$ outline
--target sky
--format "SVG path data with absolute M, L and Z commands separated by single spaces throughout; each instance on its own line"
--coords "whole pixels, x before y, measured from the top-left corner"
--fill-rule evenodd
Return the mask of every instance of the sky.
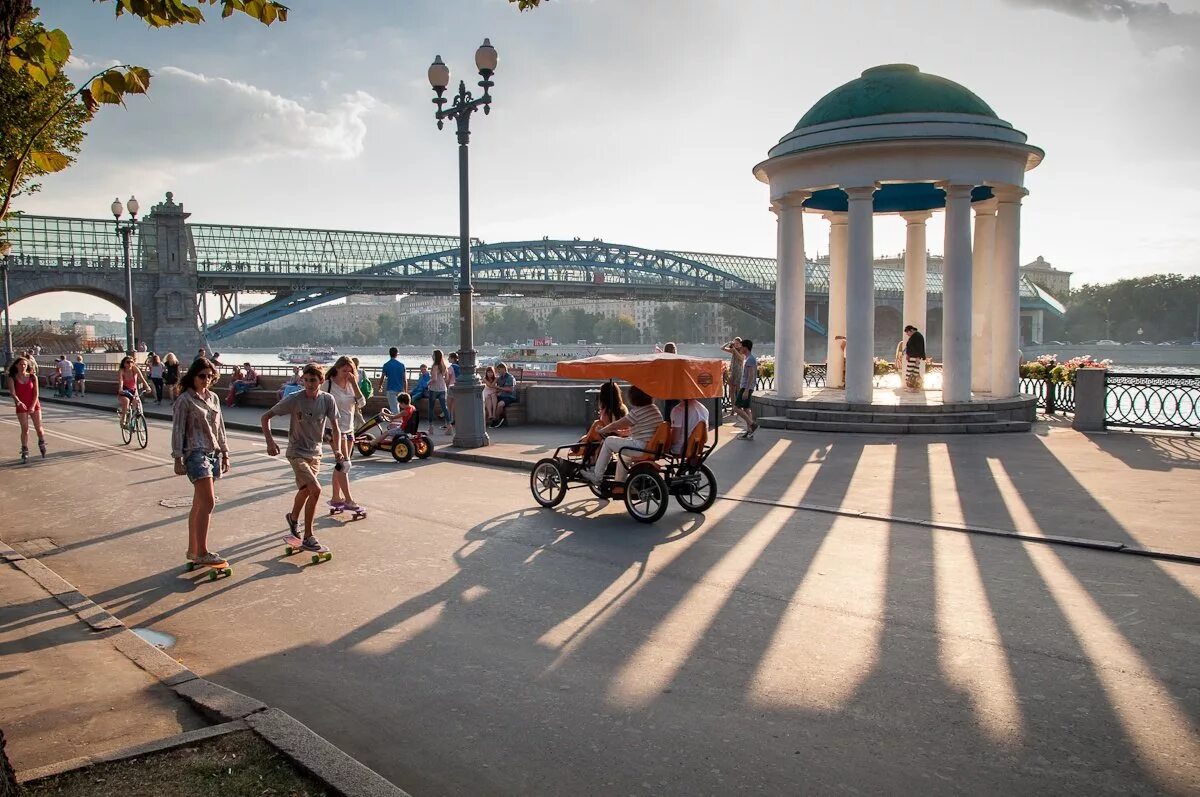
M 750 171 L 817 99 L 875 64 L 904 62 L 963 84 L 1047 152 L 1043 164 L 1027 175 L 1021 242 L 1022 263 L 1041 255 L 1080 284 L 1161 272 L 1200 273 L 1200 102 L 1200 0 L 904 0 L 551 0 L 524 14 L 504 0 L 292 0 L 289 22 L 265 27 L 240 15 L 223 20 L 210 8 L 204 25 L 152 30 L 136 19 L 112 17 L 112 3 L 42 0 L 44 23 L 67 30 L 75 47 L 71 73 L 78 81 L 112 62 L 145 65 L 154 74 L 150 95 L 103 108 L 88 133 L 78 165 L 44 180 L 44 189 L 16 206 L 27 213 L 104 218 L 114 196 L 136 195 L 147 207 L 171 190 L 196 222 L 455 234 L 459 223 L 454 132 L 436 129 L 426 69 L 440 53 L 455 79 L 477 80 L 472 53 L 487 35 L 499 53 L 492 114 L 471 120 L 471 234 L 488 241 L 576 237 L 668 249 L 773 256 L 776 236 L 766 187 Z M 116 311 L 112 305 L 79 294 L 46 294 L 13 305 L 14 316 L 56 316 L 59 310 Z M 875 222 L 876 254 L 896 254 L 905 246 L 903 221 L 881 216 Z M 804 220 L 810 257 L 828 249 L 828 224 L 813 215 Z M 942 251 L 940 213 L 929 224 L 930 249 Z

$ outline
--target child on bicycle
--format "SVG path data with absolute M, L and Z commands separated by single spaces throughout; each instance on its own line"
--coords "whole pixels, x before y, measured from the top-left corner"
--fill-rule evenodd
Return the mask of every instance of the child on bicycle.
M 138 385 L 140 381 L 143 390 L 147 393 L 151 393 L 151 387 L 132 356 L 125 356 L 120 362 L 118 371 L 119 385 L 119 402 L 120 424 L 124 426 L 131 403 L 139 401 L 139 392 Z

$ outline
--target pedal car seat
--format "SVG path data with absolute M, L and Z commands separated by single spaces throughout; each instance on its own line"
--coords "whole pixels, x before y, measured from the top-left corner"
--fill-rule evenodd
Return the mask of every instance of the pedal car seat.
M 696 424 L 685 443 L 683 456 L 686 463 L 689 467 L 697 467 L 701 462 L 707 441 L 707 424 L 702 421 Z
M 408 421 L 405 425 L 404 432 L 409 435 L 415 435 L 419 430 L 420 423 L 419 420 L 419 412 L 414 407 Z
M 645 445 L 640 447 L 645 449 L 646 453 L 636 450 L 630 450 L 624 453 L 629 464 L 645 461 L 651 461 L 662 457 L 667 445 L 670 433 L 670 424 L 664 420 L 656 428 L 655 432 Z M 630 445 L 637 445 L 635 442 Z

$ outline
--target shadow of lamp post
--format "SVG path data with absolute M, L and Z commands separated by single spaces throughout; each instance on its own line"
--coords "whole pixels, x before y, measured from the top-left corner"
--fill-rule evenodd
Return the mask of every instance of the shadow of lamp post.
M 484 92 L 477 99 L 467 90 L 464 81 L 460 81 L 457 94 L 449 100 L 443 96 L 450 81 L 449 69 L 438 55 L 428 70 L 428 77 L 436 96 L 433 101 L 437 108 L 435 115 L 438 128 L 442 130 L 445 119 L 455 119 L 458 145 L 460 238 L 459 267 L 460 375 L 455 385 L 454 447 L 471 448 L 486 446 L 490 442 L 485 425 L 482 388 L 477 372 L 477 354 L 473 341 L 473 291 L 470 260 L 468 159 L 469 121 L 474 111 L 482 109 L 485 114 L 490 113 L 492 77 L 497 65 L 497 52 L 486 38 L 475 54 L 475 64 L 483 79 L 478 84 Z
M 120 221 L 125 209 L 119 199 L 114 199 L 110 208 L 114 217 L 116 233 L 121 237 L 123 250 L 126 297 L 126 355 L 135 357 L 135 351 L 131 255 L 132 237 L 136 230 L 137 216 L 140 206 L 135 197 L 131 196 L 127 205 L 131 218 L 125 222 Z

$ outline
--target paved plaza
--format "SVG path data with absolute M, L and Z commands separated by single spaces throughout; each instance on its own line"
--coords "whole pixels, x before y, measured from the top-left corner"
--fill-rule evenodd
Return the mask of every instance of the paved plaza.
M 1200 449 L 1194 439 L 1124 435 L 1083 436 L 1048 423 L 1032 434 L 925 440 L 760 432 L 755 441 L 724 441 L 712 460 L 724 497 L 703 517 L 673 509 L 655 526 L 633 524 L 622 507 L 574 490 L 556 512 L 534 507 L 525 471 L 438 458 L 399 466 L 384 454 L 355 464 L 354 485 L 371 516 L 353 523 L 320 516 L 316 533 L 336 553 L 321 566 L 282 556 L 283 515 L 294 485 L 286 461 L 266 457 L 259 434 L 232 431 L 233 470 L 219 485 L 212 540 L 233 562 L 234 577 L 211 583 L 181 573 L 189 486 L 170 472 L 166 423 L 152 420 L 146 451 L 120 446 L 113 414 L 56 404 L 45 407 L 51 454 L 24 467 L 2 463 L 0 495 L 14 511 L 0 538 L 55 571 L 131 627 L 149 627 L 179 640 L 169 652 L 201 676 L 284 710 L 412 794 L 705 794 L 731 791 L 941 793 L 1188 793 L 1200 788 L 1200 620 L 1200 568 L 1183 562 L 952 530 L 955 524 L 1107 540 L 1177 553 L 1200 554 L 1190 521 Z M 109 678 L 106 664 L 46 665 L 31 659 L 42 650 L 80 651 L 82 643 L 54 630 L 54 615 L 5 579 L 0 671 L 24 684 L 31 668 L 65 688 Z M 497 430 L 487 455 L 529 461 L 541 457 L 566 430 L 518 428 Z M 18 729 L 9 731 L 18 769 L 77 754 L 66 727 L 45 729 L 36 757 Z M 147 684 L 148 722 L 190 726 Z

